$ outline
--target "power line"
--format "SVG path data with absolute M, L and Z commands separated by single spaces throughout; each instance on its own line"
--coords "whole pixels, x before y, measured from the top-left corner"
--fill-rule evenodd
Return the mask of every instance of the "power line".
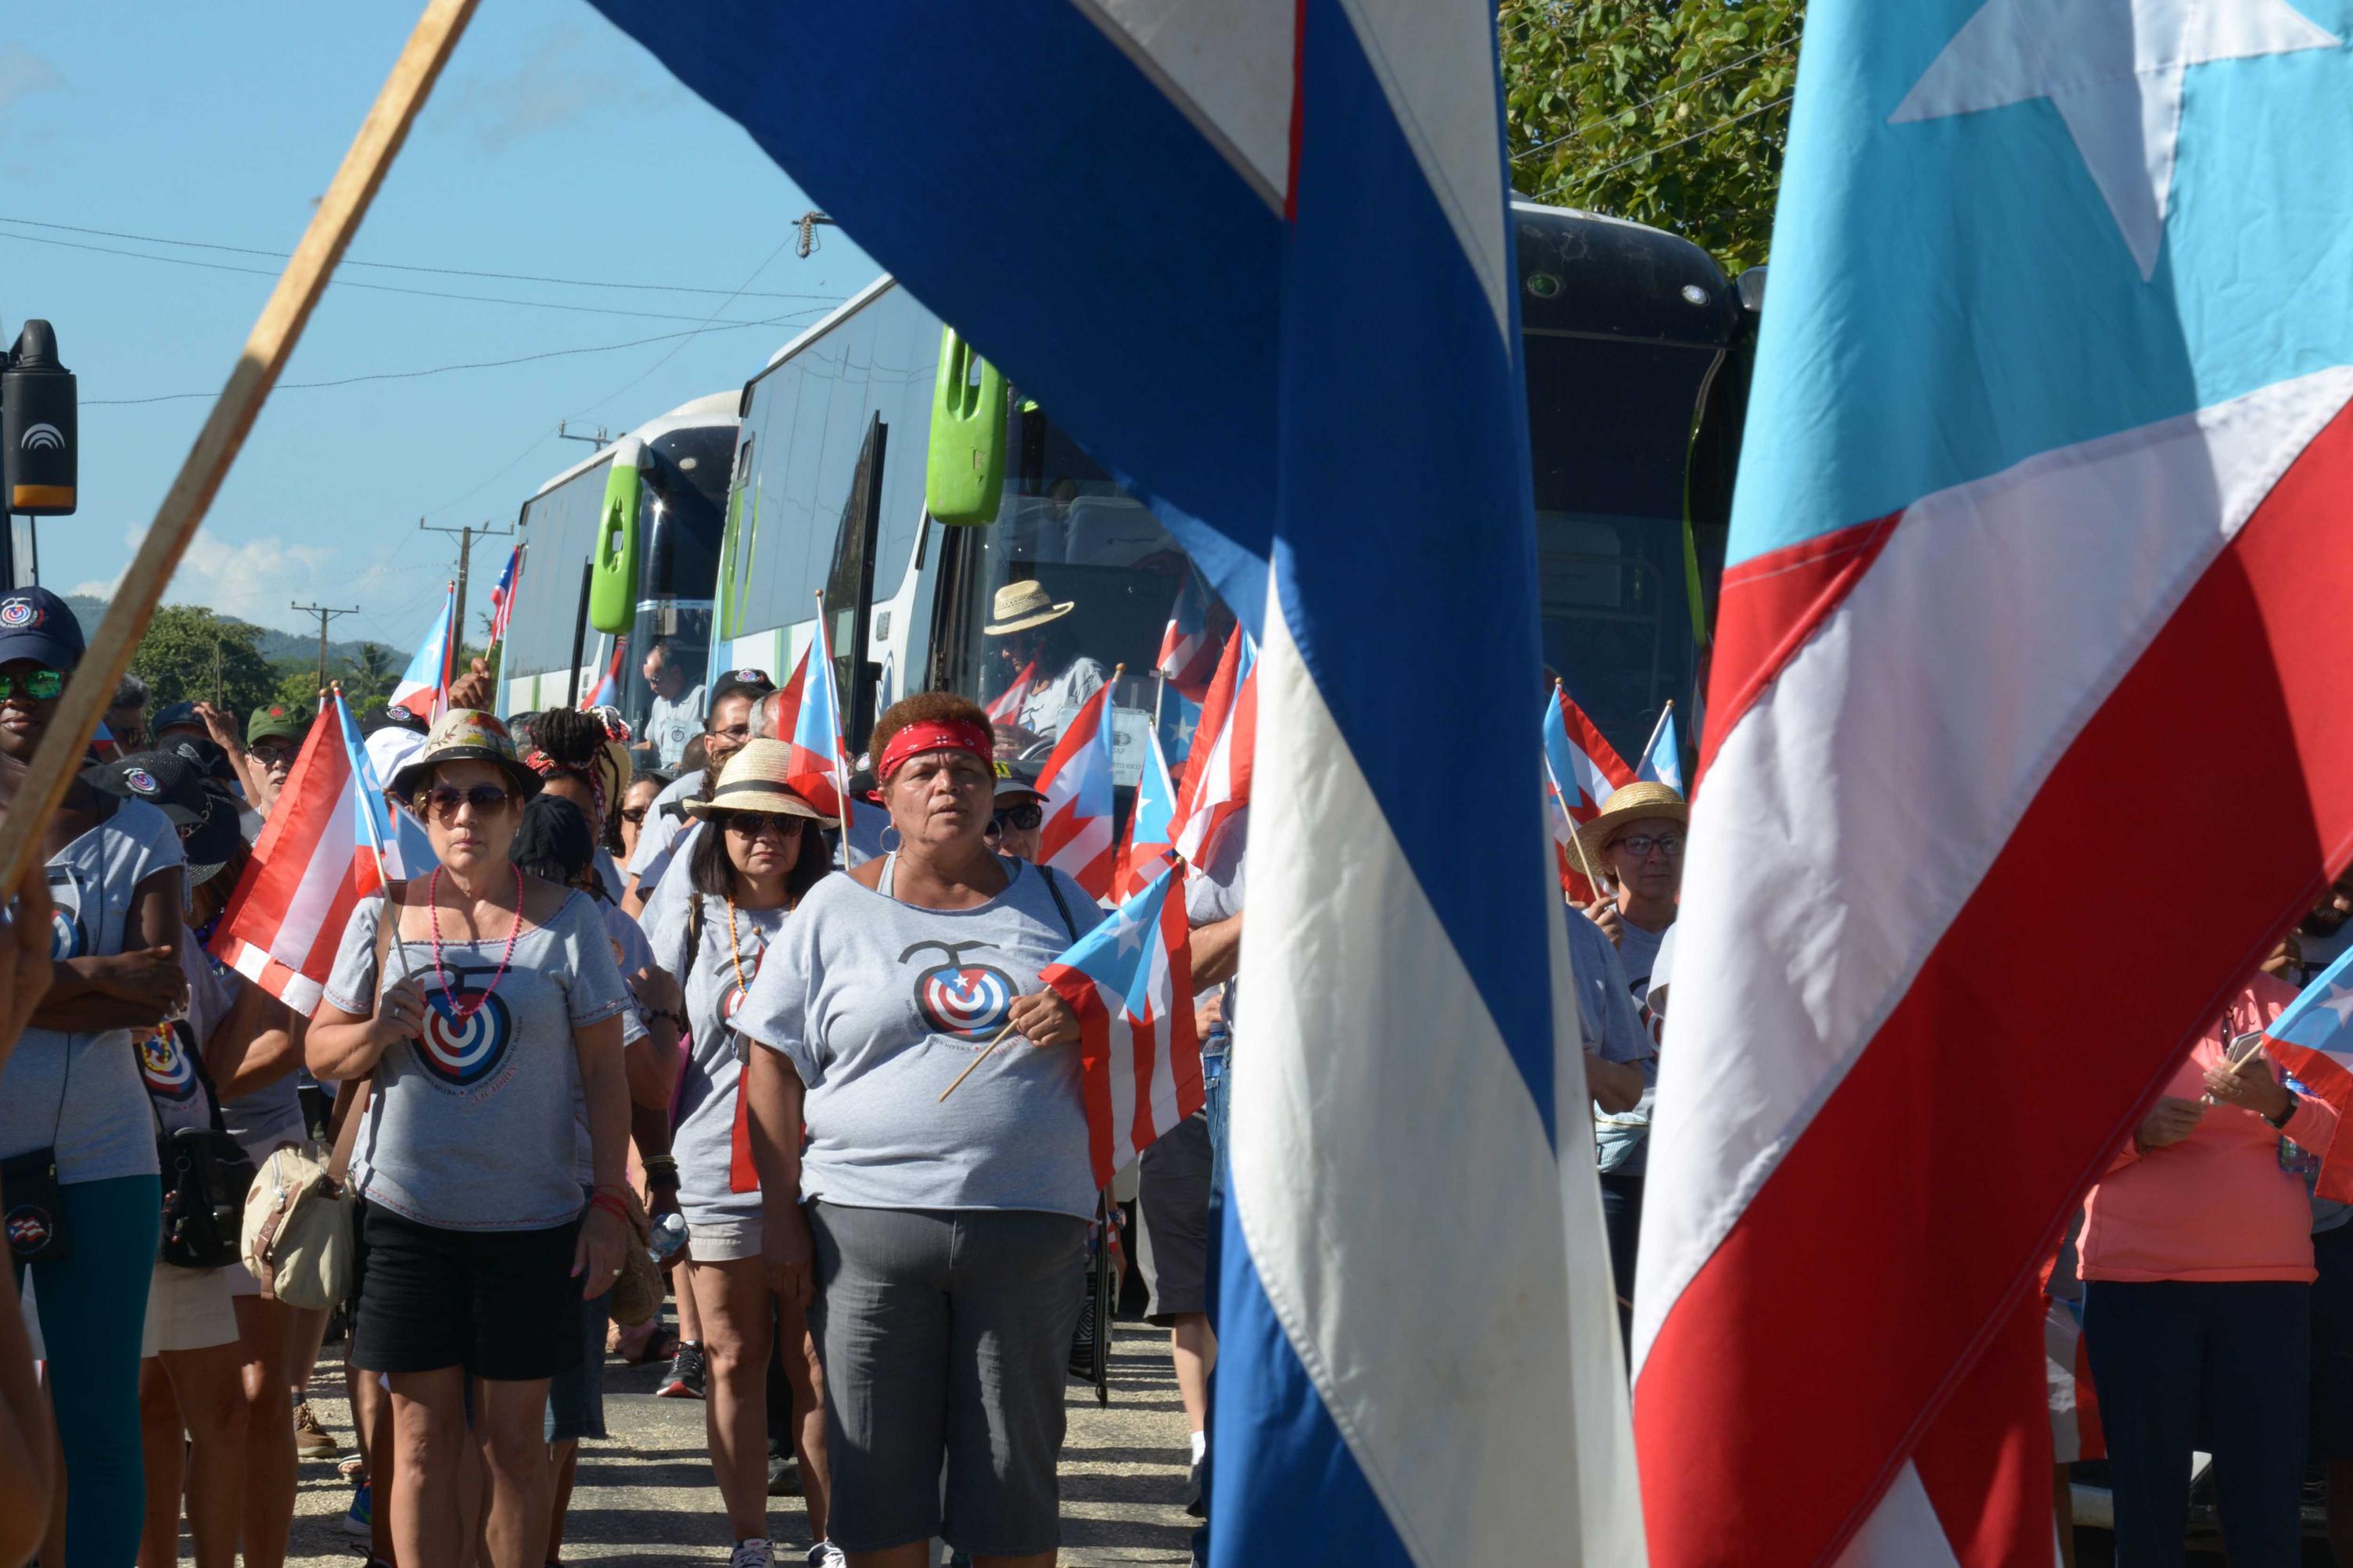
M 475 295 L 374 283 L 336 277 L 331 287 L 437 299 L 649 320 L 707 322 L 713 319 L 670 312 L 657 312 L 562 302 Z M 154 263 L 275 279 L 280 274 L 272 269 L 164 256 L 0 230 L 0 239 L 93 252 Z
M 1540 203 L 1560 193 L 1579 181 L 1598 180 L 1620 168 L 1671 151 L 1737 124 L 1790 102 L 1793 93 L 1760 105 L 1659 147 L 1647 149 L 1594 170 L 1577 172 L 1531 200 Z
M 623 386 L 586 405 L 578 413 L 566 417 L 581 417 L 590 411 L 617 398 L 640 383 L 671 359 L 685 345 L 681 340 Z M 794 240 L 795 233 L 788 233 L 786 238 L 746 277 L 738 292 L 758 278 Z M 714 308 L 705 325 L 718 319 L 718 313 L 733 301 L 735 296 L 732 295 Z M 795 231 L 805 239 L 809 228 L 805 220 Z
M 458 363 L 408 371 L 372 373 L 307 383 L 279 382 L 276 391 L 331 388 L 368 382 L 423 378 L 458 372 L 504 367 L 557 358 L 617 352 L 654 342 L 747 328 L 784 325 L 795 316 L 822 313 L 822 308 L 814 308 L 767 320 L 729 322 L 725 324 L 649 336 L 618 343 L 567 348 L 498 360 Z M 217 391 L 199 391 L 134 398 L 81 399 L 81 406 L 124 406 L 219 396 Z
M 1666 89 L 1627 109 L 1613 109 L 1549 141 L 1528 148 L 1517 156 L 1523 159 L 1534 156 L 1573 139 L 1578 139 L 1623 114 L 1637 113 L 1663 100 L 1704 85 L 1768 54 L 1798 47 L 1801 35 L 1760 48 L 1698 79 Z
M 730 291 L 698 286 L 586 279 L 445 267 L 377 262 L 344 258 L 339 268 L 355 267 L 508 281 L 523 281 L 563 286 L 708 294 L 726 293 L 732 298 L 746 294 L 742 288 Z M 284 259 L 291 253 L 241 246 L 137 234 L 16 217 L 0 217 L 2 223 L 154 244 Z M 762 291 L 748 298 L 817 300 L 829 297 L 822 294 Z

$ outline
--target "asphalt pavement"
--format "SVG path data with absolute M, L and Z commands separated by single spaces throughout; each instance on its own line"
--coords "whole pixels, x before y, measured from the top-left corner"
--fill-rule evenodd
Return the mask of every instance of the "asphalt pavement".
M 1186 1429 L 1164 1331 L 1124 1321 L 1114 1347 L 1111 1405 L 1099 1408 L 1092 1387 L 1070 1384 L 1070 1422 L 1061 1468 L 1064 1564 L 1184 1564 L 1193 1522 L 1182 1510 L 1186 1489 Z M 659 1368 L 625 1366 L 617 1361 L 608 1365 L 606 1414 L 611 1440 L 584 1445 L 563 1557 L 564 1563 L 631 1564 L 725 1563 L 732 1544 L 708 1462 L 701 1403 L 650 1397 Z M 305 1460 L 289 1560 L 291 1568 L 351 1568 L 365 1546 L 343 1533 L 342 1520 L 353 1494 L 332 1460 Z M 311 1383 L 311 1407 L 348 1451 L 352 1433 L 339 1347 L 330 1345 Z M 798 1499 L 775 1499 L 769 1519 L 781 1568 L 797 1568 L 808 1539 Z

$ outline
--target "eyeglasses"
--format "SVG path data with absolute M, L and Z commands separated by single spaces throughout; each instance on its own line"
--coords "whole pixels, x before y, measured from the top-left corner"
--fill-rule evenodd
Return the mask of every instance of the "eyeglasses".
M 633 825 L 641 825 L 648 814 L 648 808 L 643 806 L 624 807 L 620 814 L 623 820 Z
M 1654 849 L 1669 859 L 1680 858 L 1687 842 L 1682 836 L 1664 836 L 1653 837 L 1645 835 L 1622 838 L 1616 841 L 1612 847 L 1622 850 L 1638 859 L 1646 858 Z
M 0 673 L 0 701 L 20 693 L 34 700 L 44 700 L 57 698 L 61 691 L 66 677 L 61 671 L 44 668 L 35 669 L 19 676 Z
M 463 790 L 445 785 L 418 792 L 415 800 L 418 811 L 444 822 L 454 820 L 460 805 L 470 804 L 478 815 L 486 815 L 503 808 L 512 797 L 512 791 L 500 785 L 483 784 Z
M 298 749 L 285 744 L 264 742 L 248 748 L 250 755 L 265 767 L 274 766 L 281 763 L 290 764 L 299 755 Z
M 738 811 L 726 814 L 726 824 L 729 829 L 747 838 L 754 838 L 772 829 L 780 838 L 793 838 L 801 832 L 806 819 L 791 815 Z
M 748 724 L 739 724 L 726 729 L 709 729 L 705 730 L 706 742 L 722 742 L 740 744 L 750 739 L 751 731 Z
M 1009 807 L 994 815 L 987 830 L 988 837 L 1000 837 L 1009 825 L 1015 831 L 1035 831 L 1042 822 L 1042 807 L 1034 802 Z

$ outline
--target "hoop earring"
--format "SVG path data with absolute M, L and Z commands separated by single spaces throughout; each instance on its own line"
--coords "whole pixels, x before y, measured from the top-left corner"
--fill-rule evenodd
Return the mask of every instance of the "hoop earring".
M 878 842 L 885 854 L 896 854 L 903 842 L 903 837 L 893 824 L 886 824 L 878 837 Z

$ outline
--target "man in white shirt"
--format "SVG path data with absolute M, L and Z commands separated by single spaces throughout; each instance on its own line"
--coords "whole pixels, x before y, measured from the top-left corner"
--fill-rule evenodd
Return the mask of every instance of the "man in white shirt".
M 663 640 L 655 641 L 641 668 L 653 694 L 645 735 L 638 749 L 649 754 L 653 764 L 668 771 L 676 768 L 687 742 L 702 726 L 705 703 L 704 687 L 693 683 L 684 661 Z

